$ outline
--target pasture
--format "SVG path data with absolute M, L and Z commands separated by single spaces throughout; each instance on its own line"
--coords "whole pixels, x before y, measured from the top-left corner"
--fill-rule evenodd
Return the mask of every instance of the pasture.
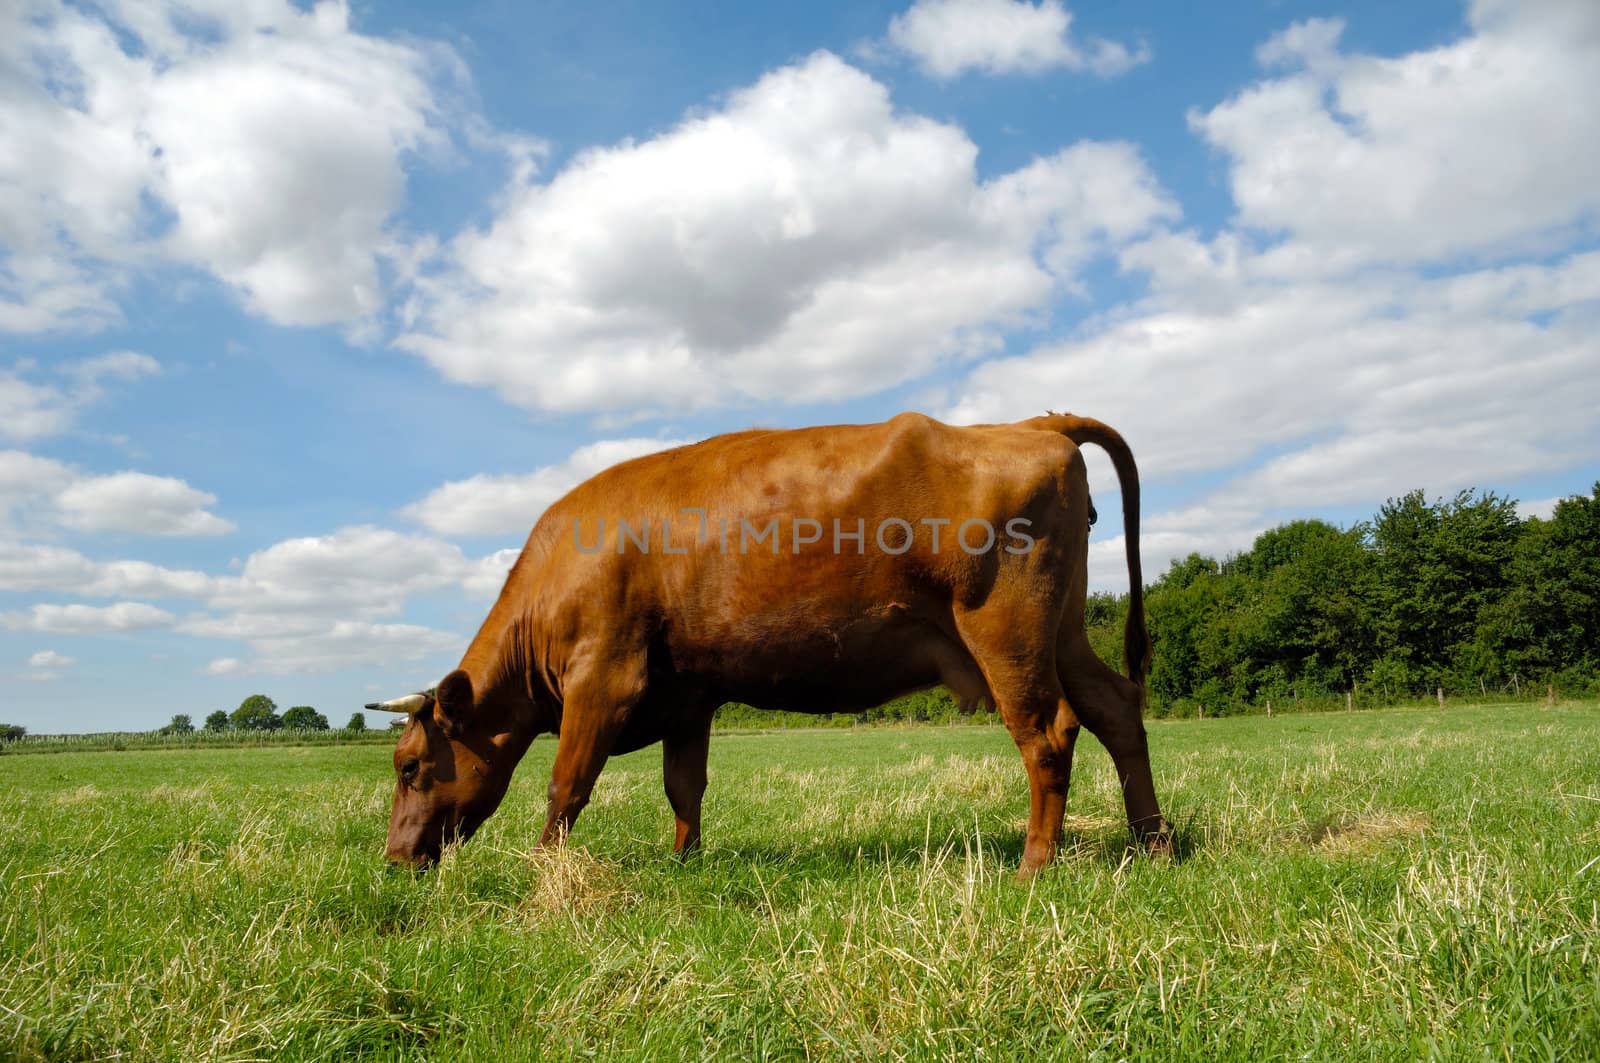
M 1032 883 L 1015 881 L 1028 800 L 1021 760 L 999 726 L 887 727 L 713 736 L 705 853 L 682 865 L 673 858 L 657 748 L 612 760 L 566 851 L 533 854 L 554 740 L 537 741 L 500 813 L 466 846 L 424 877 L 387 869 L 380 861 L 393 778 L 387 744 L 0 756 L 0 1059 L 1082 1058 L 1594 1058 L 1600 1044 L 1600 707 L 1522 705 L 1151 722 L 1157 784 L 1183 850 L 1176 864 L 1132 854 L 1107 756 L 1087 733 L 1079 743 L 1063 856 Z

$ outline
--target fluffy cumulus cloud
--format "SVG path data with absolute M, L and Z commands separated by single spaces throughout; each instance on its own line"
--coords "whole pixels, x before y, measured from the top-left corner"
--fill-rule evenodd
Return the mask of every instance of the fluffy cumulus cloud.
M 1047 403 L 1099 416 L 1126 430 L 1148 478 L 1222 472 L 1225 485 L 1190 507 L 1147 520 L 1144 541 L 1151 567 L 1196 548 L 1219 554 L 1245 546 L 1257 530 L 1306 506 L 1365 505 L 1419 486 L 1437 492 L 1497 482 L 1585 460 L 1600 443 L 1589 399 L 1600 369 L 1600 255 L 1592 245 L 1600 185 L 1600 124 L 1580 101 L 1600 93 L 1600 7 L 1552 1 L 1539 4 L 1476 4 L 1467 36 L 1440 47 L 1390 59 L 1344 54 L 1335 22 L 1300 23 L 1265 44 L 1259 58 L 1276 72 L 1190 122 L 1223 153 L 1238 209 L 1237 227 L 1212 236 L 1166 229 L 1128 244 L 1118 255 L 1122 268 L 1149 280 L 1149 295 L 1062 341 L 978 367 L 953 397 L 948 411 L 957 420 L 991 420 L 1031 414 Z M 1095 547 L 1097 582 L 1116 584 L 1121 545 L 1109 540 Z
M 973 71 L 991 74 L 1036 74 L 1055 68 L 1107 77 L 1117 75 L 1148 59 L 1147 49 L 1093 37 L 1080 43 L 1071 33 L 1072 14 L 1057 0 L 919 0 L 912 7 L 892 20 L 887 34 L 890 45 L 912 57 L 928 75 L 948 79 Z
M 158 536 L 204 536 L 224 534 L 235 529 L 233 524 L 209 511 L 216 497 L 175 478 L 130 471 L 95 476 L 59 461 L 16 450 L 0 451 L 0 521 L 35 526 L 65 527 L 83 531 L 119 531 Z
M 94 561 L 76 550 L 58 545 L 0 541 L 0 591 L 68 593 L 84 597 L 110 598 L 203 599 L 215 590 L 216 578 L 195 570 L 171 569 L 140 560 Z
M 403 511 L 404 515 L 440 535 L 497 535 L 526 533 L 546 507 L 582 481 L 619 462 L 684 444 L 689 441 L 645 438 L 628 438 L 599 441 L 576 449 L 565 461 L 524 474 L 496 475 L 482 474 L 443 485 Z
M 43 603 L 34 605 L 28 610 L 0 614 L 0 623 L 14 630 L 67 634 L 110 634 L 173 626 L 177 619 L 173 614 L 145 603 L 119 602 L 105 606 L 92 606 L 78 603 L 64 604 Z
M 695 113 L 655 139 L 584 152 L 547 181 L 525 181 L 510 188 L 493 223 L 455 239 L 408 308 L 411 330 L 400 340 L 454 380 L 493 387 L 513 403 L 540 410 L 654 411 L 698 408 L 741 399 L 808 401 L 859 395 L 917 377 L 942 363 L 992 352 L 1003 332 L 1042 314 L 1088 258 L 1113 251 L 1177 210 L 1130 145 L 1083 143 L 986 182 L 975 176 L 976 148 L 959 127 L 896 111 L 884 86 L 831 54 L 820 53 L 733 93 L 719 109 Z
M 519 551 L 507 548 L 480 558 L 467 558 L 457 546 L 431 537 L 358 525 L 326 535 L 288 539 L 251 554 L 232 576 L 170 568 L 139 560 L 98 561 L 62 545 L 0 540 L 0 593 L 69 595 L 81 599 L 118 599 L 110 604 L 42 603 L 0 614 L 0 625 L 19 631 L 107 636 L 161 627 L 199 638 L 243 643 L 254 652 L 248 657 L 218 657 L 202 670 L 207 674 L 327 671 L 381 664 L 411 662 L 431 654 L 465 647 L 461 635 L 400 620 L 413 598 L 434 594 L 479 602 L 497 593 Z M 182 611 L 172 611 L 135 598 L 178 603 Z M 61 662 L 43 670 L 59 672 Z
M 124 472 L 84 478 L 70 485 L 57 495 L 56 503 L 65 524 L 76 529 L 90 531 L 118 529 L 153 535 L 176 536 L 222 535 L 235 529 L 233 524 L 209 512 L 206 508 L 216 501 L 216 496 L 192 487 L 178 479 L 137 472 Z
M 181 632 L 206 638 L 243 641 L 255 652 L 251 659 L 220 658 L 207 667 L 211 675 L 243 670 L 274 673 L 320 671 L 413 661 L 432 653 L 465 648 L 461 635 L 396 620 L 413 596 L 466 589 L 474 597 L 497 590 L 516 554 L 510 550 L 479 560 L 467 559 L 457 546 L 435 539 L 371 526 L 356 526 L 325 535 L 286 540 L 249 556 L 236 576 L 217 578 L 207 599 L 208 610 L 191 614 L 178 625 Z
M 347 322 L 377 311 L 384 299 L 380 262 L 393 237 L 386 225 L 404 195 L 403 157 L 438 139 L 434 80 L 451 62 L 445 53 L 354 32 L 345 3 L 327 1 L 305 9 L 283 0 L 244 4 L 207 0 L 83 8 L 52 0 L 7 7 L 0 28 L 0 265 L 0 330 L 35 331 L 67 325 L 94 326 L 116 317 L 116 291 L 132 267 L 173 260 L 206 269 L 234 289 L 253 310 L 280 324 Z
M 1240 221 L 1254 230 L 1288 234 L 1336 262 L 1425 262 L 1453 256 L 1548 248 L 1578 226 L 1600 221 L 1600 111 L 1589 105 L 1600 93 L 1600 6 L 1588 0 L 1477 0 L 1468 11 L 1472 32 L 1449 45 L 1392 58 L 1343 53 L 1337 45 L 1342 26 L 1336 20 L 1297 24 L 1264 44 L 1259 58 L 1289 72 L 1260 82 L 1220 105 L 1191 115 L 1193 128 L 1225 155 Z
M 30 667 L 39 668 L 61 668 L 69 666 L 75 663 L 74 658 L 49 649 L 36 652 L 30 656 L 28 663 Z
M 75 658 L 48 649 L 37 651 L 28 657 L 28 670 L 19 673 L 19 677 L 27 681 L 44 683 L 53 681 L 61 677 L 62 671 L 75 663 Z

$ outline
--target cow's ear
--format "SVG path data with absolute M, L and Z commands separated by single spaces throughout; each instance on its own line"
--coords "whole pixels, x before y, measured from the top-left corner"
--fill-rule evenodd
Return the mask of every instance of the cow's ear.
M 442 679 L 434 693 L 441 723 L 448 734 L 468 721 L 474 707 L 474 693 L 470 677 L 464 671 L 457 669 Z

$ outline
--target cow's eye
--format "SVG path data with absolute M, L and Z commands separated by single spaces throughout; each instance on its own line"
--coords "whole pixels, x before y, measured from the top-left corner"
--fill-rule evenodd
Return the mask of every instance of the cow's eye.
M 420 763 L 418 758 L 413 757 L 405 760 L 400 767 L 400 773 L 401 777 L 404 781 L 409 782 L 415 777 L 419 769 Z

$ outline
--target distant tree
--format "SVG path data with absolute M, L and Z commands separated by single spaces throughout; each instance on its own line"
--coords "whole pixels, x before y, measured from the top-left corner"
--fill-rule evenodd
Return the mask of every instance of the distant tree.
M 281 722 L 282 726 L 289 729 L 324 731 L 329 729 L 329 722 L 325 716 L 312 707 L 303 705 L 292 707 L 284 712 Z
M 26 734 L 26 728 L 20 725 L 6 724 L 0 723 L 0 741 L 14 741 L 22 739 Z
M 1372 612 L 1373 581 L 1371 556 L 1363 544 L 1364 526 L 1342 531 L 1322 521 L 1300 520 L 1261 533 L 1250 550 L 1231 561 L 1232 569 L 1251 578 L 1244 614 L 1234 620 L 1240 630 L 1240 665 L 1255 696 L 1283 696 L 1288 688 L 1347 690 L 1360 679 L 1373 657 Z
M 353 732 L 361 732 L 367 730 L 367 725 L 365 717 L 362 712 L 358 711 L 353 713 L 349 721 L 345 726 L 345 730 Z
M 1486 608 L 1479 621 L 1479 641 L 1485 655 L 1499 661 L 1502 670 L 1527 678 L 1548 678 L 1564 671 L 1592 676 L 1600 672 L 1600 522 L 1600 483 L 1595 483 L 1591 497 L 1579 495 L 1559 500 L 1550 518 L 1528 520 L 1511 562 L 1506 596 Z
M 1410 685 L 1426 687 L 1476 682 L 1458 672 L 1477 640 L 1479 613 L 1499 600 L 1506 590 L 1510 563 L 1522 529 L 1512 501 L 1490 492 L 1461 491 L 1453 500 L 1428 503 L 1420 490 L 1386 502 L 1370 526 L 1370 542 L 1376 553 L 1376 601 L 1380 608 L 1379 641 L 1383 656 L 1397 667 L 1403 663 Z M 1482 676 L 1480 663 L 1466 669 Z
M 175 714 L 168 725 L 160 729 L 162 734 L 186 734 L 191 733 L 195 730 L 191 717 L 187 714 Z
M 1091 593 L 1087 596 L 1085 615 L 1085 628 L 1090 644 L 1102 661 L 1112 668 L 1120 670 L 1123 664 L 1124 627 L 1128 609 L 1127 596 L 1100 591 Z
M 390 721 L 388 726 L 391 731 L 400 731 L 407 725 L 409 718 L 405 716 L 400 716 Z
M 1157 702 L 1170 702 L 1195 693 L 1208 678 L 1216 678 L 1214 664 L 1218 655 L 1217 642 L 1226 635 L 1226 626 L 1217 622 L 1224 612 L 1227 587 L 1231 580 L 1221 574 L 1215 560 L 1193 552 L 1185 559 L 1173 561 L 1168 571 L 1149 589 L 1147 617 L 1154 650 L 1149 690 Z
M 204 730 L 208 732 L 219 732 L 227 730 L 231 725 L 229 714 L 224 710 L 217 710 L 208 715 L 203 726 Z
M 283 725 L 282 719 L 277 715 L 275 703 L 267 695 L 255 694 L 246 698 L 230 717 L 233 727 L 238 730 L 253 730 L 257 731 L 276 730 Z

